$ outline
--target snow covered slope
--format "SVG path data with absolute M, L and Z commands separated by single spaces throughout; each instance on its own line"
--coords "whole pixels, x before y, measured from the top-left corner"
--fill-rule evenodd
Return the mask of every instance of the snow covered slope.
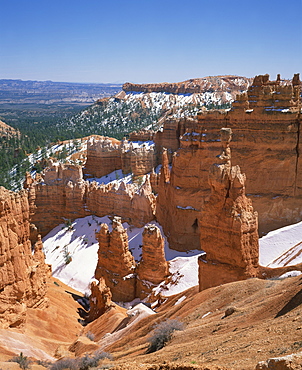
M 287 226 L 280 229 L 275 230 L 269 233 L 263 237 L 259 240 L 260 254 L 260 264 L 271 267 L 275 267 L 291 265 L 302 263 L 302 222 Z
M 88 217 L 76 219 L 71 224 L 67 220 L 55 228 L 43 238 L 44 252 L 46 256 L 46 262 L 52 265 L 53 276 L 59 279 L 66 284 L 79 291 L 89 293 L 89 284 L 93 279 L 97 261 L 98 243 L 94 234 L 99 231 L 101 223 L 107 223 L 111 232 L 112 229 L 111 220 L 107 217 L 86 216 Z M 178 252 L 170 249 L 165 239 L 165 251 L 166 259 L 170 261 L 170 269 L 174 277 L 169 285 L 170 295 L 186 289 L 190 287 L 198 284 L 197 261 L 197 257 L 202 251 Z M 141 255 L 142 235 L 144 228 L 136 228 L 126 223 L 122 224 L 127 231 L 129 243 L 129 248 L 136 261 L 141 260 Z M 165 292 L 169 295 L 169 292 L 162 286 Z M 161 228 L 156 222 L 150 222 L 156 225 Z M 190 277 L 186 272 L 190 272 Z
M 71 287 L 89 295 L 89 284 L 93 279 L 97 261 L 98 244 L 94 234 L 99 231 L 101 223 L 107 223 L 111 232 L 111 220 L 107 217 L 88 216 L 76 220 L 71 224 L 67 222 L 58 226 L 45 236 L 43 240 L 46 262 L 52 264 L 53 275 Z M 265 266 L 276 267 L 296 264 L 302 262 L 302 222 L 276 230 L 259 240 L 260 248 L 260 263 Z M 198 284 L 198 267 L 197 258 L 203 252 L 195 250 L 190 252 L 180 252 L 170 249 L 165 239 L 165 252 L 166 258 L 170 263 L 171 278 L 168 283 L 163 282 L 153 291 L 167 297 L 181 292 Z M 129 248 L 136 261 L 140 261 L 143 228 L 136 228 L 126 223 L 122 224 L 127 231 L 129 242 Z M 159 223 L 151 222 L 160 227 Z

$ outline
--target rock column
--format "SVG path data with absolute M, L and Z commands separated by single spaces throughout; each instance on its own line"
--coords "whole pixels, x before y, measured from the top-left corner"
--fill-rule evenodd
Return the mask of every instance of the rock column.
M 135 268 L 136 267 L 134 258 L 129 250 L 127 233 L 122 224 L 120 217 L 114 217 L 112 224 L 112 232 L 109 232 L 108 225 L 102 223 L 98 238 L 99 246 L 98 257 L 98 261 L 95 273 L 96 279 L 104 278 L 106 284 L 112 292 L 112 300 L 125 302 L 133 300 L 135 296 L 136 285 Z
M 153 287 L 157 285 L 164 280 L 168 275 L 169 271 L 168 267 L 168 263 L 165 258 L 164 247 L 164 240 L 162 236 L 159 228 L 154 225 L 150 224 L 145 226 L 143 234 L 142 259 L 138 266 L 137 271 L 137 295 L 142 299 L 146 297 L 151 291 Z
M 199 286 L 200 290 L 219 285 L 225 283 L 249 278 L 257 275 L 259 250 L 258 245 L 258 215 L 253 209 L 251 200 L 246 197 L 245 192 L 245 175 L 241 173 L 239 166 L 231 166 L 231 152 L 229 144 L 231 140 L 231 129 L 223 128 L 221 131 L 222 153 L 218 157 L 218 162 L 211 167 L 209 177 L 209 182 L 211 189 L 211 194 L 209 200 L 205 204 L 200 220 L 201 248 L 207 253 L 199 258 Z

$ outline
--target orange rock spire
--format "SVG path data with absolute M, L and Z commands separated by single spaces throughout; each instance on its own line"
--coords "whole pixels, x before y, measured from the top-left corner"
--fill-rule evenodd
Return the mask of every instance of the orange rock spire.
M 253 209 L 251 200 L 246 197 L 245 192 L 245 175 L 241 173 L 239 166 L 231 166 L 231 151 L 229 146 L 232 132 L 230 128 L 221 129 L 222 154 L 218 157 L 219 163 L 213 165 L 210 170 L 209 181 L 211 188 L 211 194 L 209 200 L 205 204 L 200 222 L 201 248 L 206 252 L 206 256 L 199 257 L 199 286 L 201 290 L 214 286 L 233 281 L 241 280 L 257 275 L 259 247 L 258 246 L 258 215 Z
M 141 299 L 146 297 L 151 291 L 154 286 L 162 282 L 167 276 L 169 272 L 168 264 L 165 258 L 164 249 L 164 239 L 161 234 L 160 229 L 155 225 L 150 224 L 145 226 L 143 234 L 142 259 L 139 264 L 137 270 L 137 294 Z

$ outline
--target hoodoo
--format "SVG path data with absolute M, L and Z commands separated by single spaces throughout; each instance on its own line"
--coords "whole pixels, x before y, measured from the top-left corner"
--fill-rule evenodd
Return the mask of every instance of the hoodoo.
M 245 189 L 246 177 L 241 171 L 239 166 L 232 166 L 230 144 L 232 132 L 231 128 L 222 128 L 220 132 L 221 136 L 222 152 L 217 158 L 217 163 L 211 166 L 209 172 L 209 184 L 211 188 L 211 195 L 205 203 L 200 220 L 200 238 L 201 248 L 207 253 L 200 256 L 198 260 L 199 270 L 199 290 L 201 291 L 208 288 L 235 281 L 256 277 L 262 279 L 277 277 L 291 271 L 302 271 L 302 264 L 290 265 L 274 268 L 267 267 L 259 265 L 259 258 L 258 215 L 252 206 L 252 202 L 246 195 Z
M 143 234 L 142 259 L 139 264 L 137 270 L 137 295 L 142 299 L 146 297 L 151 291 L 153 287 L 164 281 L 167 276 L 169 272 L 168 268 L 168 264 L 165 258 L 164 249 L 164 240 L 162 236 L 159 228 L 154 225 L 150 224 L 145 226 Z
M 112 299 L 115 301 L 122 301 L 126 302 L 135 299 L 136 280 L 135 273 L 134 275 L 136 265 L 133 257 L 129 249 L 127 233 L 122 224 L 120 217 L 114 217 L 112 223 L 112 231 L 110 232 L 107 224 L 102 224 L 98 237 L 99 247 L 97 268 L 96 266 L 95 275 L 96 279 L 104 278 L 106 284 L 112 292 Z
M 246 197 L 245 192 L 245 175 L 240 172 L 240 166 L 231 166 L 231 150 L 229 144 L 231 140 L 232 129 L 224 128 L 221 131 L 222 153 L 217 157 L 219 162 L 215 164 L 210 168 L 209 183 L 211 187 L 211 194 L 209 200 L 205 203 L 200 222 L 201 248 L 207 253 L 199 258 L 199 284 L 200 290 L 232 281 L 243 280 L 257 275 L 259 251 L 258 242 L 258 215 L 253 209 L 251 200 Z

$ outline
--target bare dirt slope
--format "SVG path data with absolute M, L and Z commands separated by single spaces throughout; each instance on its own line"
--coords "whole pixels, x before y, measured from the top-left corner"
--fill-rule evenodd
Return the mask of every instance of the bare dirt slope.
M 22 351 L 28 356 L 53 360 L 58 356 L 80 356 L 87 351 L 93 351 L 99 348 L 111 353 L 114 358 L 114 368 L 122 370 L 131 369 L 151 370 L 238 369 L 243 370 L 255 369 L 257 362 L 270 358 L 300 352 L 302 347 L 302 277 L 297 276 L 281 280 L 263 280 L 253 279 L 227 284 L 200 292 L 194 287 L 185 292 L 170 298 L 157 310 L 157 314 L 150 315 L 132 324 L 132 319 L 128 320 L 123 309 L 114 308 L 84 328 L 79 322 L 83 308 L 77 301 L 79 294 L 59 282 L 50 281 L 48 295 L 50 302 L 48 310 L 30 310 L 24 329 L 14 329 L 0 331 L 0 361 L 6 361 L 14 354 L 18 354 Z M 148 344 L 147 339 L 156 324 L 168 318 L 176 318 L 185 323 L 185 330 L 176 332 L 170 342 L 162 350 L 146 355 Z M 90 346 L 83 339 L 88 330 L 96 335 Z M 128 329 L 123 331 L 123 335 L 116 335 L 115 341 L 108 342 L 108 333 L 117 333 L 121 328 Z M 74 346 L 74 352 L 69 352 L 70 344 L 78 342 L 82 339 L 83 346 Z M 230 315 L 225 317 L 225 313 L 228 308 L 233 308 Z M 181 303 L 175 304 L 182 296 L 186 297 Z
M 170 301 L 157 315 L 153 315 L 142 321 L 133 329 L 132 333 L 105 349 L 113 353 L 121 362 L 160 363 L 164 361 L 216 366 L 224 366 L 229 369 L 254 369 L 258 362 L 270 358 L 301 351 L 302 343 L 302 277 L 293 277 L 282 280 L 264 280 L 253 279 L 224 285 L 198 293 L 196 287 L 185 293 L 187 298 L 181 303 L 174 306 L 179 296 Z M 169 317 L 178 319 L 186 323 L 186 330 L 176 332 L 171 342 L 161 350 L 154 353 L 146 355 L 147 344 L 146 340 L 155 323 Z M 230 307 L 234 308 L 234 312 L 229 316 L 225 317 L 225 310 Z
M 19 355 L 22 351 L 24 355 L 38 359 L 50 360 L 55 360 L 55 354 L 66 351 L 70 344 L 79 334 L 83 328 L 80 322 L 83 308 L 77 301 L 82 295 L 55 279 L 50 279 L 48 283 L 48 290 L 47 297 L 49 301 L 48 307 L 44 309 L 28 309 L 26 322 L 24 327 L 5 330 L 0 330 L 0 361 L 5 361 L 9 359 L 14 355 Z

